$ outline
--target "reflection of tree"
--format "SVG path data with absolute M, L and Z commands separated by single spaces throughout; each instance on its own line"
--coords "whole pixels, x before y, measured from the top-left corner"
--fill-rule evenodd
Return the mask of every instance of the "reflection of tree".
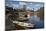
M 37 13 L 37 14 L 40 18 L 44 20 L 44 7 L 42 7 L 36 11 L 40 13 Z

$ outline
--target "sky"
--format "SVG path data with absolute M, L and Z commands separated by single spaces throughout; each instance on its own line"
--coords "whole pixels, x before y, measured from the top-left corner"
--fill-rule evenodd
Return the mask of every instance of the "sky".
M 34 1 L 37 2 L 35 1 L 40 2 L 45 2 L 42 0 L 5 0 L 8 1 Z
M 30 2 L 26 1 L 28 2 L 24 1 L 26 2 L 18 1 L 6 0 L 5 3 L 5 5 L 10 7 L 17 8 L 23 8 L 23 5 L 26 5 L 26 9 L 33 9 L 33 7 L 35 11 L 41 7 L 45 6 L 44 5 L 44 3 L 42 2 Z

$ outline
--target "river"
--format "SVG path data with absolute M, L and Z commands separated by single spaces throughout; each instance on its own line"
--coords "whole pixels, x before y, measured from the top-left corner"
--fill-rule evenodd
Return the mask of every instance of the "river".
M 35 28 L 44 28 L 44 21 L 43 21 L 39 19 L 41 18 L 36 15 L 32 15 L 34 16 L 30 16 L 27 21 L 27 23 L 30 23 L 35 24 Z

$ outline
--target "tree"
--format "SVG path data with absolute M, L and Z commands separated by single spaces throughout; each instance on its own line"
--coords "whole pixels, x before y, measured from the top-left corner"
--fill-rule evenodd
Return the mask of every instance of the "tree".
M 42 7 L 36 11 L 40 13 L 37 13 L 37 14 L 43 21 L 44 19 L 44 7 Z

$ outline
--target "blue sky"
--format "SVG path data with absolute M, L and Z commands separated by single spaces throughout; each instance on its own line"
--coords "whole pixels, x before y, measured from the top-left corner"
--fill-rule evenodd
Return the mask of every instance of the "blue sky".
M 28 2 L 16 1 L 6 0 L 5 4 L 6 2 L 6 6 L 7 6 L 15 8 L 23 8 L 23 5 L 26 5 L 26 8 L 29 9 L 33 9 L 34 7 L 35 10 L 39 9 L 39 8 L 44 6 L 43 2 Z

